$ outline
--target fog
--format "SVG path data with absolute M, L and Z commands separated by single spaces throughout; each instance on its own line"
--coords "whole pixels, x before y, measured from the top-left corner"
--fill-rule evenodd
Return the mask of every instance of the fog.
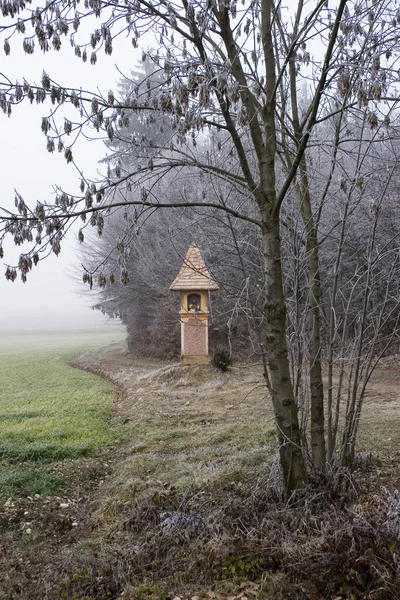
M 28 276 L 27 283 L 6 281 L 4 274 L 7 265 L 15 265 L 24 247 L 14 248 L 10 241 L 4 247 L 5 258 L 0 261 L 0 331 L 33 331 L 53 329 L 61 330 L 82 328 L 89 329 L 107 327 L 108 321 L 100 312 L 89 309 L 96 299 L 84 293 L 83 284 L 79 283 L 80 278 L 78 248 L 75 229 L 68 232 L 59 257 L 51 256 L 40 262 Z M 14 211 L 15 189 L 19 192 L 27 203 L 34 208 L 37 200 L 50 202 L 55 193 L 54 185 L 58 184 L 68 191 L 73 192 L 78 190 L 79 174 L 73 164 L 67 164 L 62 154 L 49 154 L 46 149 L 46 138 L 41 131 L 41 118 L 49 114 L 51 107 L 50 103 L 37 106 L 25 101 L 20 105 L 15 107 L 11 119 L 0 113 L 0 159 L 1 189 L 0 206 Z M 22 82 L 24 77 L 31 83 L 40 81 L 44 69 L 53 80 L 63 85 L 95 90 L 99 89 L 106 94 L 109 88 L 114 90 L 121 75 L 116 66 L 117 61 L 119 70 L 127 74 L 138 63 L 138 57 L 132 49 L 129 55 L 120 48 L 120 58 L 99 54 L 98 65 L 84 64 L 73 56 L 70 47 L 59 53 L 51 52 L 45 55 L 38 51 L 32 55 L 24 55 L 21 49 L 22 37 L 12 39 L 11 57 L 2 57 L 2 71 L 12 80 Z M 74 159 L 85 174 L 94 176 L 99 169 L 98 161 L 106 155 L 106 148 L 101 140 L 91 141 L 81 140 L 74 148 Z M 65 106 L 66 114 L 73 109 Z M 0 48 L 4 45 L 0 35 Z

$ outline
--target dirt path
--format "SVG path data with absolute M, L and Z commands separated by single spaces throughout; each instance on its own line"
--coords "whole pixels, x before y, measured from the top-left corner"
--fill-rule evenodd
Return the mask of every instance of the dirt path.
M 381 368 L 376 371 L 369 385 L 365 400 L 360 431 L 360 448 L 376 453 L 392 451 L 394 446 L 400 450 L 400 357 L 395 356 L 384 360 Z M 110 380 L 120 388 L 124 397 L 132 398 L 139 384 L 141 389 L 146 385 L 146 378 L 150 390 L 154 387 L 153 383 L 157 383 L 157 377 L 167 373 L 178 372 L 180 368 L 178 364 L 173 365 L 154 360 L 138 359 L 129 354 L 125 342 L 119 342 L 102 349 L 86 353 L 73 362 L 75 366 L 92 372 Z M 262 378 L 257 369 L 251 368 L 247 378 L 241 377 L 241 392 L 248 383 L 249 390 L 252 385 L 262 385 Z M 213 371 L 209 380 L 210 385 L 216 386 L 221 385 L 221 379 L 226 387 L 228 382 Z M 240 381 L 237 376 L 232 383 L 232 392 Z M 176 388 L 176 382 L 171 374 L 170 381 Z M 117 411 L 123 408 L 121 404 L 116 406 Z M 186 387 L 191 385 L 188 379 Z

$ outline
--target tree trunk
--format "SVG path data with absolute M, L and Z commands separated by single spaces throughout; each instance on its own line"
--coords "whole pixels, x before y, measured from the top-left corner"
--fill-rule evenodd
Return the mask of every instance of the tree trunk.
M 311 437 L 312 459 L 314 467 L 321 468 L 325 465 L 326 457 L 324 414 L 324 389 L 322 376 L 321 355 L 321 328 L 320 311 L 322 294 L 321 292 L 317 235 L 316 228 L 312 211 L 306 162 L 304 156 L 300 164 L 300 206 L 306 234 L 306 247 L 308 271 L 308 283 L 309 287 L 308 294 L 309 346 L 311 406 Z
M 307 471 L 301 447 L 301 439 L 298 415 L 298 409 L 295 402 L 292 383 L 290 377 L 286 335 L 286 311 L 282 279 L 279 222 L 278 218 L 272 216 L 264 226 L 263 235 L 266 293 L 265 311 L 266 317 L 266 338 L 268 351 L 267 356 L 272 400 L 277 428 L 279 443 L 280 461 L 283 474 L 285 492 L 287 497 L 294 491 L 303 488 L 307 480 Z
M 325 465 L 326 455 L 324 413 L 324 390 L 322 377 L 321 356 L 321 322 L 320 315 L 322 294 L 321 289 L 319 265 L 317 229 L 312 209 L 306 159 L 304 153 L 299 162 L 299 180 L 296 187 L 299 198 L 300 208 L 305 230 L 308 274 L 308 305 L 309 341 L 308 345 L 310 366 L 309 378 L 311 395 L 311 438 L 312 460 L 314 467 L 321 468 Z M 295 55 L 290 58 L 289 66 L 290 78 L 290 93 L 292 108 L 292 116 L 296 140 L 299 148 L 303 135 L 300 124 L 298 105 Z M 299 11 L 296 18 L 294 33 L 297 35 L 301 11 Z

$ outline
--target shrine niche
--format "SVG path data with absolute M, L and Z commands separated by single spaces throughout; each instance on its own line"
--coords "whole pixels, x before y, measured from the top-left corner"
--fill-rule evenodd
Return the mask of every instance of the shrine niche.
M 198 294 L 191 294 L 189 295 L 188 296 L 188 311 L 191 312 L 196 312 L 200 311 L 201 307 L 201 296 Z
M 208 347 L 208 311 L 209 292 L 220 288 L 212 278 L 196 244 L 192 243 L 189 248 L 183 264 L 176 278 L 170 287 L 171 290 L 180 292 L 181 349 L 181 364 L 209 364 Z

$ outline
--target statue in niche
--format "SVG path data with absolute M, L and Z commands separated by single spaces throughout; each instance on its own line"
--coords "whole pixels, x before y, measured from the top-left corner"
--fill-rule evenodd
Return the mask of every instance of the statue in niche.
M 200 295 L 198 294 L 192 294 L 188 295 L 188 311 L 191 312 L 196 312 L 200 311 Z

